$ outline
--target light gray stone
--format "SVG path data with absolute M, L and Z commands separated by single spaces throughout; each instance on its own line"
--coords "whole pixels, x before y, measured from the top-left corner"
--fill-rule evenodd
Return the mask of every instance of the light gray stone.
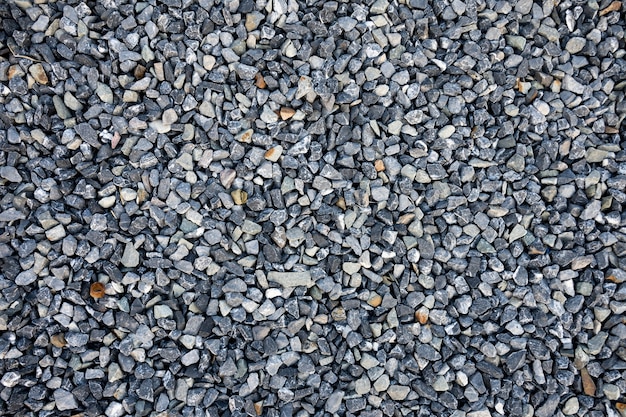
M 16 285 L 21 286 L 29 285 L 37 280 L 37 276 L 33 269 L 29 269 L 31 270 L 24 271 L 20 273 L 16 276 L 15 281 Z
M 279 284 L 284 287 L 294 287 L 301 286 L 312 287 L 314 284 L 314 282 L 309 271 L 293 272 L 286 272 L 270 271 L 267 277 L 269 281 L 275 282 Z
M 135 248 L 131 241 L 126 244 L 121 261 L 122 265 L 128 268 L 133 268 L 139 266 L 140 259 L 139 252 Z
M 61 411 L 69 410 L 73 410 L 78 408 L 78 404 L 73 394 L 65 389 L 56 389 L 54 392 L 54 399 L 57 409 Z
M 0 177 L 1 177 L 11 182 L 20 182 L 23 180 L 21 176 L 15 167 L 9 166 L 2 166 L 4 167 L 0 167 Z
M 408 395 L 410 391 L 410 389 L 408 386 L 392 385 L 387 389 L 387 393 L 392 400 L 396 401 L 400 401 L 405 399 Z

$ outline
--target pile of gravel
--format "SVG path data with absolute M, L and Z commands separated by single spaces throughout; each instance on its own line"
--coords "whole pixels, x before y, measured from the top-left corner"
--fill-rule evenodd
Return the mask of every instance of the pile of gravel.
M 332 1 L 302 0 L 7 0 L 0 3 L 0 414 L 50 416 L 430 416 L 479 417 L 626 416 L 626 132 L 626 65 L 624 5 L 613 0 L 392 0 Z

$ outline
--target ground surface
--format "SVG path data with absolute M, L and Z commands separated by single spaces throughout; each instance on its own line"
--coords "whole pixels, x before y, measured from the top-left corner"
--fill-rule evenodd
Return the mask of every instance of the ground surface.
M 624 131 L 626 74 L 624 5 L 613 0 L 477 1 L 384 0 L 366 1 L 236 0 L 88 1 L 4 0 L 0 10 L 0 415 L 105 416 L 394 416 L 489 417 L 618 416 L 625 409 L 626 373 L 626 139 Z

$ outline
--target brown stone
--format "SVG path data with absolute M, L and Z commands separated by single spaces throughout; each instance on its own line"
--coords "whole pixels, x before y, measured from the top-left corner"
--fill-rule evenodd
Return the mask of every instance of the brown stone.
M 143 78 L 145 74 L 146 70 L 146 68 L 145 67 L 141 65 L 137 65 L 135 68 L 134 73 L 135 78 L 138 79 L 138 80 Z
M 331 317 L 332 317 L 334 321 L 342 321 L 346 320 L 347 317 L 345 309 L 340 306 L 336 308 L 331 312 Z
M 619 1 L 614 1 L 608 6 L 599 13 L 600 16 L 603 16 L 611 12 L 615 11 L 619 11 L 622 5 L 623 4 Z
M 61 348 L 65 347 L 67 343 L 65 339 L 63 334 L 59 333 L 59 334 L 52 335 L 50 338 L 51 343 L 56 347 Z
M 383 161 L 381 160 L 376 160 L 375 163 L 375 168 L 377 172 L 380 172 L 385 170 L 385 166 Z
M 140 204 L 147 200 L 149 196 L 148 192 L 144 189 L 146 188 L 139 187 L 137 190 L 137 201 L 136 199 L 137 204 Z
M 398 218 L 398 222 L 399 224 L 403 224 L 405 225 L 411 223 L 415 217 L 415 214 L 413 213 L 406 213 L 408 214 L 404 214 Z
M 279 114 L 282 120 L 287 120 L 291 118 L 296 112 L 294 109 L 286 107 L 281 107 L 280 112 Z
M 10 80 L 14 77 L 23 75 L 24 73 L 18 65 L 13 65 L 8 68 L 7 75 L 8 79 Z
M 587 368 L 582 368 L 580 371 L 582 382 L 583 390 L 585 394 L 586 395 L 591 396 L 595 396 L 596 389 L 596 385 L 586 369 Z
M 260 73 L 257 73 L 255 76 L 255 83 L 256 87 L 261 89 L 265 89 L 267 85 L 263 77 Z
M 263 405 L 262 401 L 260 401 L 255 403 L 254 404 L 255 411 L 257 415 L 257 416 L 261 416 L 263 412 Z
M 105 285 L 99 282 L 95 282 L 91 284 L 90 289 L 90 294 L 94 299 L 98 299 L 104 297 L 105 293 Z
M 428 321 L 429 316 L 429 312 L 427 308 L 423 307 L 422 307 L 415 312 L 415 317 L 418 322 L 423 325 L 427 323 Z
M 369 305 L 373 307 L 377 307 L 381 305 L 382 301 L 382 297 L 378 294 L 374 293 L 375 294 L 372 294 L 367 302 Z

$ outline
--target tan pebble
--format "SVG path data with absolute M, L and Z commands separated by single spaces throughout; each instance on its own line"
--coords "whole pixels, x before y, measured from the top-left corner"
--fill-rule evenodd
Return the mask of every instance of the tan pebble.
M 611 12 L 615 11 L 619 11 L 622 5 L 623 4 L 619 1 L 614 1 L 608 6 L 599 13 L 600 16 L 603 16 Z
M 382 301 L 382 297 L 378 294 L 374 293 L 374 294 L 370 296 L 369 300 L 367 302 L 370 306 L 375 307 L 377 307 L 381 305 Z
M 240 205 L 246 204 L 248 196 L 247 192 L 246 192 L 242 190 L 235 190 L 231 192 L 231 195 L 235 204 Z
M 376 160 L 375 163 L 375 168 L 377 172 L 380 172 L 385 170 L 385 166 L 383 161 L 381 160 Z
M 59 333 L 59 334 L 52 335 L 50 339 L 51 343 L 56 347 L 60 348 L 65 347 L 67 343 L 63 334 Z
M 46 85 L 47 84 L 49 80 L 44 70 L 42 65 L 40 63 L 36 63 L 38 64 L 31 65 L 29 69 L 29 71 L 37 83 L 44 85 Z
M 584 368 L 580 370 L 584 394 L 590 396 L 595 396 L 596 388 L 596 386 L 592 378 L 588 372 L 586 368 Z
M 144 77 L 146 70 L 146 68 L 145 67 L 141 65 L 137 65 L 137 66 L 134 71 L 134 75 L 136 79 L 141 79 Z
M 334 321 L 341 321 L 346 320 L 347 316 L 346 315 L 345 309 L 343 307 L 339 306 L 332 311 L 331 315 Z
M 20 76 L 24 74 L 20 67 L 16 65 L 11 65 L 13 66 L 10 66 L 7 72 L 7 76 L 9 80 L 16 76 Z
M 294 109 L 286 107 L 281 107 L 280 112 L 280 116 L 282 120 L 286 120 L 290 119 L 294 115 L 296 111 Z

